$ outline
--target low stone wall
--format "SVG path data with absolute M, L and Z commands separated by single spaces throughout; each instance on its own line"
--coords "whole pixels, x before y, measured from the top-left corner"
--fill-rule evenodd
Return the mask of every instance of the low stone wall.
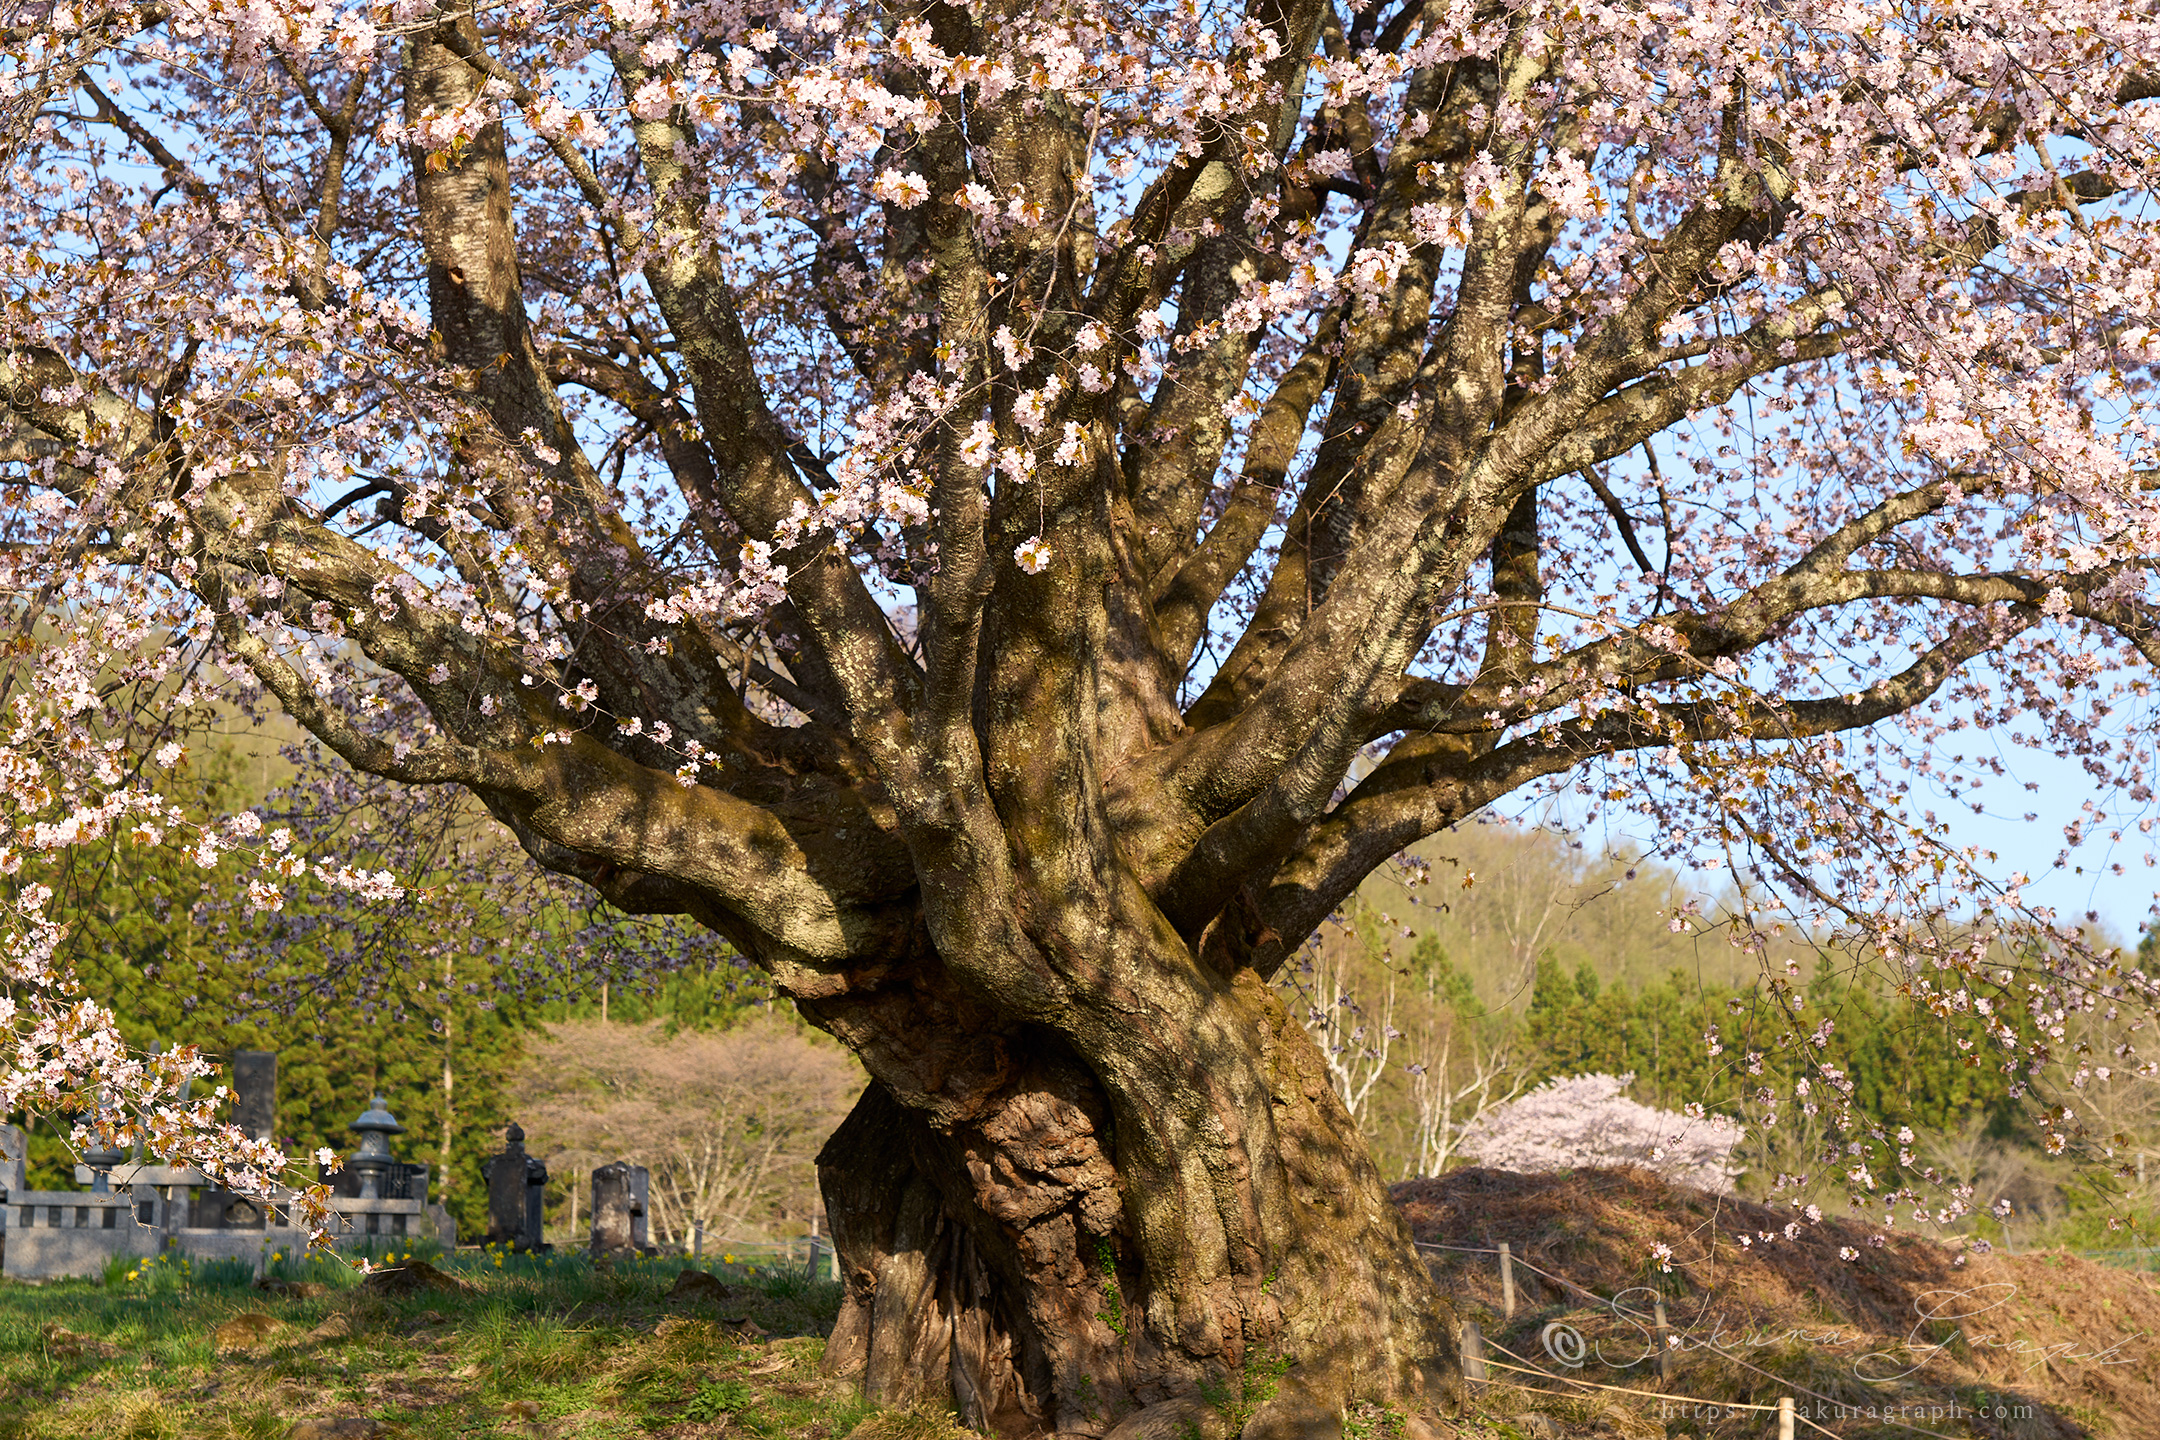
M 166 1231 L 159 1227 L 139 1223 L 130 1196 L 63 1192 L 13 1191 L 9 1197 L 3 1272 L 10 1278 L 50 1278 L 60 1276 L 97 1276 L 117 1256 L 153 1256 L 164 1248 Z
M 134 1186 L 135 1193 L 14 1192 L 6 1203 L 5 1245 L 0 1255 L 0 1273 L 11 1279 L 94 1278 L 116 1257 L 148 1257 L 172 1251 L 197 1260 L 244 1259 L 262 1268 L 275 1253 L 293 1254 L 307 1247 L 306 1233 L 282 1221 L 288 1212 L 273 1199 L 263 1222 L 205 1227 L 190 1224 L 190 1187 L 180 1181 L 163 1193 L 148 1184 Z M 327 1239 L 336 1248 L 351 1249 L 409 1241 L 434 1241 L 452 1249 L 456 1243 L 455 1228 L 444 1210 L 415 1199 L 331 1198 Z

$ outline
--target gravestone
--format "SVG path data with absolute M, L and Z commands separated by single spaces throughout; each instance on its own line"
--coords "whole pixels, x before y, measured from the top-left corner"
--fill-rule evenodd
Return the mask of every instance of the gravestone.
M 542 1205 L 547 1172 L 544 1163 L 525 1153 L 523 1128 L 513 1123 L 506 1130 L 506 1150 L 488 1162 L 484 1173 L 487 1182 L 489 1227 L 487 1244 L 508 1244 L 515 1250 L 536 1252 L 545 1248 L 542 1238 Z
M 193 1190 L 190 1195 L 187 1228 L 210 1230 L 260 1230 L 266 1228 L 269 1218 L 267 1204 L 259 1197 L 252 1197 L 219 1188 L 205 1186 Z
M 525 1196 L 525 1234 L 527 1238 L 527 1248 L 535 1252 L 542 1252 L 553 1248 L 544 1242 L 544 1188 L 547 1172 L 544 1164 L 536 1159 L 531 1159 L 528 1166 Z
M 234 1122 L 247 1137 L 265 1140 L 273 1138 L 276 1118 L 276 1056 L 274 1052 L 238 1051 L 231 1056 L 235 1097 Z
M 0 1195 L 26 1189 L 26 1134 L 20 1126 L 0 1125 Z M 0 1219 L 0 1225 L 4 1225 L 4 1219 Z
M 4 1202 L 8 1195 L 26 1190 L 26 1137 L 22 1128 L 10 1125 L 0 1125 L 0 1202 Z M 5 1203 L 0 1203 L 0 1266 L 4 1268 L 5 1246 L 9 1208 Z
M 591 1251 L 596 1255 L 616 1253 L 649 1253 L 647 1203 L 649 1196 L 649 1172 L 647 1168 L 619 1161 L 593 1171 Z

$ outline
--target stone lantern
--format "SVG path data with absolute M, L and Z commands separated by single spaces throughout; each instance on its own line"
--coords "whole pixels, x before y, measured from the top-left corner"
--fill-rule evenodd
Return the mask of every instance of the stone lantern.
M 347 1127 L 362 1137 L 357 1152 L 346 1164 L 356 1173 L 360 1183 L 360 1199 L 381 1199 L 382 1183 L 395 1163 L 389 1147 L 389 1136 L 405 1133 L 405 1128 L 388 1112 L 383 1096 L 373 1096 L 371 1106 Z
M 108 1145 L 98 1145 L 81 1152 L 81 1162 L 93 1171 L 91 1193 L 104 1194 L 111 1193 L 110 1171 L 128 1160 L 127 1152 Z M 85 1115 L 78 1118 L 78 1123 L 94 1129 L 97 1118 L 93 1115 Z

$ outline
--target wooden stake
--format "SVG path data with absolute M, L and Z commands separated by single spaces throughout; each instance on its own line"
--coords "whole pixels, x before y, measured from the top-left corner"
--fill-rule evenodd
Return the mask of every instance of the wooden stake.
M 1673 1365 L 1669 1326 L 1664 1301 L 1660 1298 L 1654 1302 L 1655 1337 L 1658 1348 L 1656 1372 L 1661 1382 L 1670 1381 Z
M 1778 1440 L 1795 1440 L 1795 1414 L 1793 1397 L 1780 1397 L 1778 1405 Z
M 1465 1321 L 1462 1325 L 1462 1366 L 1465 1379 L 1474 1386 L 1482 1385 L 1487 1380 L 1487 1372 L 1480 1329 L 1475 1322 Z
M 1516 1296 L 1512 1265 L 1511 1249 L 1508 1242 L 1500 1242 L 1498 1247 L 1504 1315 L 1512 1320 L 1516 1307 Z

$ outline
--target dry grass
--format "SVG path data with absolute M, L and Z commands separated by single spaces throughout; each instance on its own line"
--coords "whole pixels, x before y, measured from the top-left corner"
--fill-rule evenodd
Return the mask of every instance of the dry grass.
M 1967 1256 L 1927 1239 L 1831 1219 L 1786 1238 L 1791 1212 L 1668 1185 L 1648 1172 L 1629 1169 L 1537 1176 L 1471 1169 L 1394 1188 L 1419 1241 L 1482 1248 L 1506 1241 L 1518 1259 L 1518 1313 L 1504 1319 L 1496 1260 L 1492 1255 L 1428 1251 L 1428 1260 L 1460 1312 L 1506 1348 L 1557 1374 L 1718 1402 L 1769 1404 L 1793 1394 L 1839 1436 L 1910 1436 L 1917 1431 L 1976 1440 L 2152 1440 L 2160 1432 L 2160 1285 L 2143 1273 L 2111 1269 L 2059 1254 Z M 1624 1403 L 1676 1436 L 1756 1437 L 1774 1432 L 1774 1418 L 1754 1411 L 1722 1416 L 1635 1398 Z M 1661 1386 L 1649 1355 L 1652 1301 L 1661 1296 L 1682 1343 L 1672 1378 Z M 1589 1347 L 1581 1370 L 1566 1370 L 1552 1359 L 1540 1336 L 1552 1323 L 1570 1326 Z M 1531 1266 L 1575 1283 L 1611 1303 L 1593 1303 L 1532 1271 Z M 1657 1242 L 1673 1248 L 1672 1273 L 1662 1273 L 1650 1247 Z
M 970 1440 L 974 1433 L 959 1426 L 951 1412 L 929 1407 L 903 1411 L 883 1411 L 865 1420 L 850 1433 L 846 1440 Z

